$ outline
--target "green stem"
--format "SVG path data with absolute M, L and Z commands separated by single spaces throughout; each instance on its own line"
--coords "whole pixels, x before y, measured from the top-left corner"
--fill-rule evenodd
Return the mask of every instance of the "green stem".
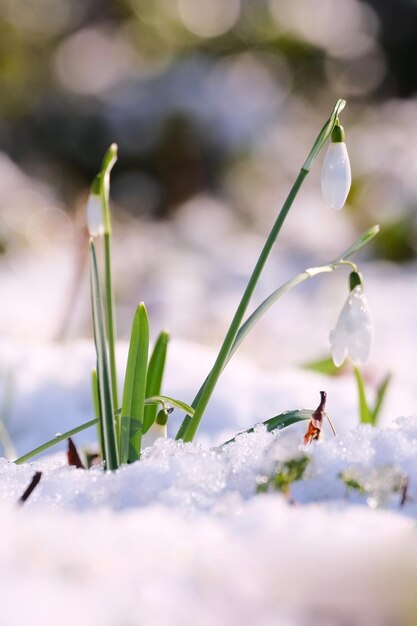
M 109 148 L 104 157 L 100 171 L 94 184 L 98 184 L 103 210 L 104 232 L 105 276 L 106 319 L 111 383 L 114 406 L 118 409 L 118 392 L 115 348 L 116 330 L 115 311 L 112 284 L 111 261 L 111 220 L 109 196 L 110 188 L 110 173 L 117 159 L 117 144 L 112 144 Z M 116 426 L 117 430 L 117 435 L 119 436 L 120 424 L 117 422 Z
M 183 437 L 186 442 L 192 441 L 196 433 L 204 413 L 230 352 L 259 279 L 275 242 L 296 196 L 304 180 L 309 171 L 302 168 L 299 173 L 295 182 L 274 224 L 250 278 L 247 286 L 232 321 L 216 360 L 195 408 L 194 416 L 189 422 L 188 427 Z
M 115 407 L 119 407 L 118 400 L 118 390 L 117 379 L 116 358 L 115 347 L 116 327 L 113 292 L 112 285 L 111 260 L 111 234 L 105 231 L 104 238 L 105 260 L 105 284 L 107 332 L 109 348 L 109 360 L 111 381 L 113 401 Z M 117 422 L 117 435 L 119 438 L 119 422 Z

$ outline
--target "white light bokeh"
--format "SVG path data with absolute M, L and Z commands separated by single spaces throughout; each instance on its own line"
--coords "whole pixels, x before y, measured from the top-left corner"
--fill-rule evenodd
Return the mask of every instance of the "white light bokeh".
M 55 58 L 54 68 L 58 79 L 65 88 L 71 91 L 84 94 L 97 94 L 109 88 L 133 72 L 135 63 L 133 50 L 125 39 L 116 33 L 104 29 L 92 28 L 81 30 L 70 36 L 58 47 Z
M 220 36 L 230 30 L 236 23 L 239 18 L 240 12 L 240 0 L 213 0 L 178 0 L 178 6 L 179 14 L 182 21 L 188 30 L 197 35 L 204 38 L 208 38 Z

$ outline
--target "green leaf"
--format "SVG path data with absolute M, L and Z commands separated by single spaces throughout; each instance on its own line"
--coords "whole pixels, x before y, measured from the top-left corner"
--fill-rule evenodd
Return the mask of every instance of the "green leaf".
M 376 401 L 374 408 L 371 413 L 372 417 L 372 421 L 373 425 L 376 425 L 385 399 L 386 394 L 391 382 L 392 378 L 392 374 L 388 373 L 382 382 L 377 391 Z
M 259 476 L 257 480 L 258 484 L 257 489 L 257 493 L 266 493 L 272 489 L 282 493 L 288 496 L 293 483 L 302 479 L 309 463 L 311 459 L 307 455 L 303 454 L 295 458 L 282 462 L 278 462 L 272 475 L 273 476 Z
M 133 322 L 126 369 L 121 416 L 121 426 L 120 453 L 121 463 L 132 462 L 140 458 L 144 412 L 144 405 L 146 390 L 147 368 L 149 344 L 149 325 L 147 313 L 144 303 L 140 303 L 136 311 Z
M 171 405 L 174 407 L 179 409 L 185 413 L 192 416 L 194 413 L 194 409 L 190 406 L 184 402 L 178 400 L 169 396 L 163 395 L 157 395 L 145 399 L 145 405 L 155 405 L 153 404 Z
M 101 426 L 104 444 L 103 457 L 106 469 L 114 470 L 119 466 L 115 427 L 113 403 L 107 349 L 104 319 L 104 314 L 97 265 L 94 243 L 90 240 L 90 268 L 91 290 L 93 317 L 94 336 L 97 358 L 97 372 L 99 395 L 100 417 Z
M 93 369 L 92 374 L 92 380 L 91 378 L 93 400 L 94 414 L 98 420 L 97 425 L 97 431 L 101 457 L 103 458 L 104 452 L 104 442 L 100 419 L 100 412 L 99 389 L 98 384 L 97 371 Z
M 13 462 L 16 464 L 21 464 L 29 460 L 35 456 L 43 452 L 57 444 L 93 426 L 98 423 L 99 419 L 95 418 L 62 434 L 56 436 L 52 439 L 43 444 L 22 456 L 18 458 Z
M 165 366 L 169 338 L 169 334 L 165 331 L 162 331 L 158 337 L 153 350 L 148 366 L 146 392 L 146 397 L 156 396 L 161 393 L 162 382 Z M 149 405 L 145 407 L 143 423 L 143 432 L 146 433 L 155 420 L 157 411 L 157 405 Z
M 373 421 L 372 414 L 367 403 L 365 390 L 364 381 L 359 368 L 355 367 L 354 372 L 357 385 L 359 404 L 359 409 L 360 423 L 365 424 L 369 424 L 373 425 Z
M 346 366 L 336 367 L 331 357 L 326 357 L 318 360 L 311 361 L 301 364 L 301 368 L 311 371 L 329 376 L 339 376 L 346 370 Z
M 290 410 L 262 422 L 267 428 L 268 432 L 272 432 L 274 430 L 280 430 L 301 421 L 309 420 L 314 412 L 314 408 L 313 410 Z M 255 426 L 239 433 L 233 438 L 225 442 L 223 446 L 235 441 L 237 437 L 243 434 L 254 432 Z

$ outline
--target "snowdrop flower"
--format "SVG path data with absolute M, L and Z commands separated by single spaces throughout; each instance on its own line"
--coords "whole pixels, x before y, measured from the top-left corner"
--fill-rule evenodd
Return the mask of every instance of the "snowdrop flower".
M 366 363 L 369 357 L 370 352 L 373 339 L 373 327 L 368 300 L 363 290 L 363 286 L 360 282 L 352 289 L 340 314 L 335 327 L 330 334 L 330 341 L 332 348 L 332 356 L 334 364 L 338 367 L 342 365 L 345 359 L 348 355 L 356 365 L 362 365 Z
M 344 139 L 344 131 L 342 126 L 337 122 L 331 134 L 331 142 L 329 146 L 323 163 L 321 175 L 321 184 L 323 197 L 326 204 L 331 208 L 339 210 L 344 206 L 351 186 L 351 171 L 348 153 Z
M 99 194 L 91 192 L 88 199 L 86 208 L 86 212 L 87 226 L 90 237 L 103 236 L 104 232 L 103 212 L 101 198 Z
M 165 409 L 161 409 L 157 415 L 155 421 L 151 426 L 147 432 L 143 435 L 142 440 L 142 449 L 153 446 L 156 441 L 161 438 L 166 439 L 167 437 L 167 423 L 169 411 Z

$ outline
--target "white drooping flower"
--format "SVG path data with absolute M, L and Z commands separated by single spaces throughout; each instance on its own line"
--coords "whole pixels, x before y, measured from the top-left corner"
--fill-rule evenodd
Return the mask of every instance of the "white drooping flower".
M 332 133 L 331 142 L 328 148 L 323 164 L 321 174 L 321 185 L 323 197 L 326 204 L 331 208 L 339 210 L 344 206 L 351 186 L 351 171 L 349 158 L 344 138 L 344 132 L 342 126 L 336 125 Z
M 157 415 L 155 420 L 147 432 L 143 435 L 142 440 L 142 448 L 152 447 L 157 440 L 161 438 L 166 439 L 167 437 L 167 427 L 168 411 L 162 408 Z
M 335 327 L 330 334 L 330 341 L 332 348 L 332 356 L 334 364 L 338 367 L 342 365 L 345 359 L 348 355 L 356 365 L 362 365 L 366 363 L 369 357 L 373 339 L 373 325 L 368 300 L 364 292 L 362 285 L 357 285 L 350 293 L 340 314 Z
M 157 440 L 161 438 L 166 439 L 167 437 L 167 426 L 158 424 L 154 422 L 147 432 L 143 435 L 142 440 L 142 445 L 141 443 L 142 449 L 148 447 L 152 447 Z
M 102 204 L 101 199 L 99 194 L 90 193 L 87 203 L 86 210 L 86 216 L 88 232 L 91 237 L 103 236 L 104 232 L 104 225 Z

